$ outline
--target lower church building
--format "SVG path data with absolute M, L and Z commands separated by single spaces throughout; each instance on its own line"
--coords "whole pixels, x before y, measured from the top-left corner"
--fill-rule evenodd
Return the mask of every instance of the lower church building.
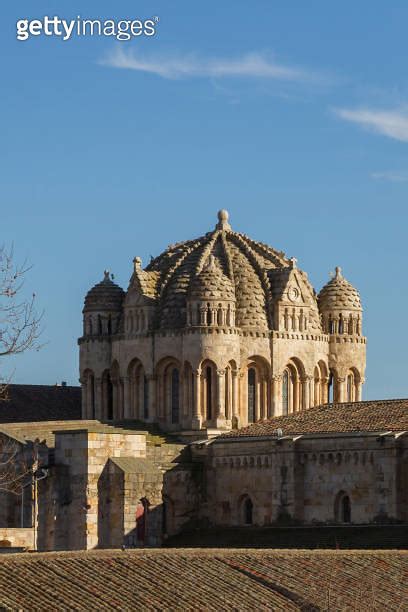
M 82 403 L 63 411 L 64 397 L 54 412 L 41 410 L 41 399 L 33 397 L 31 413 L 39 412 L 31 422 L 4 422 L 0 426 L 1 453 L 7 457 L 9 487 L 0 488 L 0 544 L 48 550 L 61 550 L 118 547 L 161 546 L 169 536 L 203 525 L 218 527 L 267 527 L 281 524 L 312 525 L 408 522 L 408 400 L 361 401 L 366 361 L 366 341 L 362 329 L 362 307 L 359 292 L 343 277 L 340 267 L 318 294 L 294 258 L 232 230 L 227 211 L 219 211 L 216 229 L 196 239 L 172 245 L 143 269 L 140 257 L 135 257 L 127 292 L 114 283 L 109 273 L 87 293 L 83 313 L 83 332 L 78 342 Z

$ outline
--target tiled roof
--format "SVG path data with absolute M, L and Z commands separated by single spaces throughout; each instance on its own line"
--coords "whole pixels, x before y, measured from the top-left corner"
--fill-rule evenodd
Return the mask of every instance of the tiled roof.
M 85 298 L 84 311 L 105 309 L 121 310 L 125 294 L 122 288 L 112 281 L 107 270 L 104 273 L 104 277 L 102 281 L 95 285 L 87 294 Z
M 0 423 L 15 422 L 47 421 L 56 420 L 69 420 L 81 418 L 81 388 L 72 386 L 34 385 L 28 385 L 10 384 L 7 388 L 7 399 L 0 402 Z
M 407 610 L 408 584 L 405 578 L 408 570 L 408 553 L 401 551 L 283 551 L 259 550 L 179 550 L 102 551 L 4 555 L 0 560 L 0 608 L 7 610 L 147 610 L 191 611 L 196 610 L 265 610 L 288 611 L 334 610 Z
M 149 263 L 145 272 L 156 272 L 159 276 L 157 291 L 158 311 L 156 325 L 165 329 L 182 327 L 185 323 L 186 296 L 189 290 L 193 292 L 197 290 L 195 280 L 205 268 L 207 262 L 214 256 L 217 268 L 222 272 L 217 279 L 205 273 L 201 280 L 205 290 L 213 291 L 215 297 L 222 293 L 227 299 L 233 299 L 236 295 L 236 326 L 266 331 L 269 325 L 268 303 L 270 299 L 270 282 L 267 276 L 267 270 L 289 266 L 289 262 L 283 253 L 265 244 L 251 240 L 248 236 L 232 231 L 229 225 L 225 225 L 221 230 L 218 224 L 216 229 L 199 238 L 169 246 L 167 250 Z
M 336 308 L 358 310 L 362 310 L 361 301 L 359 293 L 355 287 L 348 281 L 343 276 L 339 267 L 337 267 L 335 276 L 321 289 L 318 297 L 319 307 L 323 310 L 332 308 Z
M 280 416 L 270 419 L 261 421 L 240 429 L 219 436 L 216 441 L 227 437 L 243 437 L 276 436 L 278 428 L 282 430 L 283 435 L 292 435 L 322 433 L 369 432 L 402 431 L 408 430 L 408 399 L 394 399 L 348 403 L 330 404 L 314 407 L 308 410 L 285 416 Z

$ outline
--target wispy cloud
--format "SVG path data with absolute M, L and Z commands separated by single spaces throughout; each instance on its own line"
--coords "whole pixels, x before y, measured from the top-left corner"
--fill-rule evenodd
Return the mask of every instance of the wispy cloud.
M 130 51 L 126 51 L 120 47 L 116 47 L 107 57 L 99 63 L 115 68 L 132 70 L 150 73 L 168 79 L 175 79 L 199 77 L 203 78 L 228 77 L 243 77 L 271 79 L 295 82 L 303 82 L 320 81 L 323 77 L 311 72 L 279 63 L 272 58 L 260 53 L 249 53 L 236 58 L 201 58 L 195 55 L 152 55 L 148 56 Z
M 377 180 L 381 180 L 393 182 L 408 182 L 408 171 L 383 171 L 381 172 L 375 172 L 371 173 L 371 178 Z
M 358 109 L 340 109 L 338 108 L 333 110 L 337 116 L 345 120 L 358 124 L 363 127 L 374 131 L 381 134 L 400 141 L 408 142 L 408 113 L 407 109 L 386 110 L 378 110 L 366 108 Z

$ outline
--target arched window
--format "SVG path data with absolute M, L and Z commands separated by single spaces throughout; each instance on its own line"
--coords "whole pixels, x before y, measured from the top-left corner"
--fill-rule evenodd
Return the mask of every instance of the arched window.
M 283 415 L 287 415 L 289 410 L 289 374 L 287 370 L 285 370 L 283 374 L 282 383 L 282 413 Z
M 334 401 L 334 376 L 332 371 L 331 370 L 329 375 L 328 390 L 328 403 L 333 403 Z
M 351 523 L 351 503 L 349 495 L 347 495 L 345 491 L 339 491 L 335 498 L 334 509 L 335 521 L 343 523 Z
M 248 497 L 246 497 L 243 504 L 243 521 L 245 525 L 252 525 L 253 523 L 253 505 L 252 500 Z
M 351 521 L 351 508 L 350 499 L 348 495 L 344 495 L 341 501 L 342 522 L 346 523 L 350 523 Z
M 171 423 L 179 423 L 179 371 L 176 367 L 172 370 L 171 381 Z
M 347 375 L 347 401 L 350 402 L 354 401 L 354 377 L 352 373 L 351 373 Z
M 107 420 L 113 420 L 113 386 L 111 378 L 110 373 L 106 371 L 103 376 L 103 388 L 105 409 L 105 413 Z
M 256 408 L 256 372 L 254 368 L 250 368 L 248 371 L 248 422 L 251 423 L 255 422 Z
M 206 416 L 207 420 L 212 420 L 212 369 L 209 365 L 206 369 L 206 382 L 205 380 L 206 388 Z
M 206 322 L 207 326 L 210 326 L 212 322 L 211 319 L 211 311 L 210 304 L 207 304 L 207 320 Z
M 148 380 L 146 376 L 147 375 L 144 375 L 143 382 L 143 411 L 144 419 L 148 419 L 149 414 L 148 411 L 148 403 L 149 399 L 148 390 L 149 392 L 148 385 Z

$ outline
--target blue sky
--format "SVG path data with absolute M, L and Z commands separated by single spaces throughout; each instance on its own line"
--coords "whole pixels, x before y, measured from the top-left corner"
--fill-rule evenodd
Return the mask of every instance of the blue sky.
M 1 95 L 0 198 L 2 226 L 1 241 L 13 245 L 17 259 L 28 259 L 33 265 L 24 289 L 37 292 L 38 307 L 45 310 L 44 349 L 0 363 L 1 372 L 14 371 L 14 382 L 51 384 L 63 380 L 76 385 L 78 378 L 76 338 L 81 334 L 81 312 L 84 293 L 101 278 L 107 266 L 122 286 L 127 286 L 133 256 L 140 255 L 145 263 L 171 243 L 203 234 L 214 226 L 218 208 L 229 209 L 232 227 L 296 257 L 318 291 L 336 265 L 341 265 L 346 277 L 359 288 L 365 308 L 364 330 L 368 338 L 366 398 L 408 397 L 407 364 L 408 328 L 406 324 L 407 282 L 408 108 L 407 41 L 408 6 L 406 2 L 270 2 L 115 2 L 22 2 L 4 4 L 0 28 Z M 156 36 L 120 43 L 108 37 L 57 38 L 40 36 L 21 42 L 16 40 L 16 20 L 40 18 L 44 16 L 127 19 L 159 17 Z

